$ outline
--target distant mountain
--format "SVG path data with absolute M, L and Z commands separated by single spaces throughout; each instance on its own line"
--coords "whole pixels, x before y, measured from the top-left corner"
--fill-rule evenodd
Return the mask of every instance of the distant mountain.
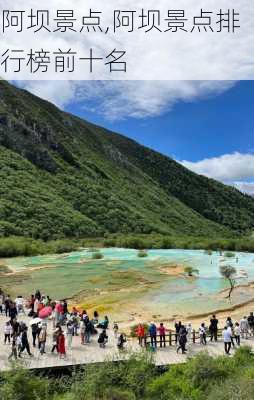
M 2 81 L 0 87 L 0 236 L 19 235 L 45 239 L 65 237 L 97 236 L 109 233 L 156 233 L 182 235 L 228 236 L 234 233 L 245 233 L 251 231 L 254 225 L 254 199 L 218 182 L 195 174 L 173 160 L 141 145 L 121 135 L 114 133 L 59 110 L 54 105 Z

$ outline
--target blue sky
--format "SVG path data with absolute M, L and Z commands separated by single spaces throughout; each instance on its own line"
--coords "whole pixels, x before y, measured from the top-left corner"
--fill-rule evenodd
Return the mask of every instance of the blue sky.
M 228 153 L 238 152 L 243 153 L 254 152 L 254 81 L 241 81 L 225 92 L 190 102 L 179 102 L 171 109 L 163 115 L 147 117 L 143 119 L 125 116 L 125 119 L 110 121 L 102 115 L 85 109 L 83 102 L 69 104 L 65 109 L 86 119 L 132 138 L 143 144 L 179 160 L 199 161 L 205 158 L 216 157 Z M 90 109 L 95 108 L 90 103 Z M 96 100 L 93 104 L 96 108 Z
M 235 186 L 239 189 L 250 194 L 254 194 L 254 114 L 253 105 L 254 81 L 124 81 L 25 81 L 18 84 L 39 96 L 51 101 L 63 109 L 104 127 L 123 134 L 145 145 L 173 158 L 195 172 Z

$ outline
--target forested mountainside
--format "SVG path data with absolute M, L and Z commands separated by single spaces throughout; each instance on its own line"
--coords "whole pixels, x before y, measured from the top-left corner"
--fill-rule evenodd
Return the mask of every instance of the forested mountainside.
M 216 236 L 228 236 L 238 233 L 249 233 L 254 227 L 254 199 L 220 183 L 191 172 L 173 160 L 147 148 L 121 135 L 114 133 L 59 110 L 53 105 L 23 90 L 19 89 L 2 80 L 0 86 L 0 236 L 18 235 L 46 239 L 44 240 L 67 237 L 101 236 L 108 233 L 157 233 L 173 235 Z

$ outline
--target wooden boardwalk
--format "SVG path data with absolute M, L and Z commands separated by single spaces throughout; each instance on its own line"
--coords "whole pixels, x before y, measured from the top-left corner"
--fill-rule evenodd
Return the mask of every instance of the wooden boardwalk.
M 97 336 L 92 337 L 91 343 L 86 345 L 81 345 L 80 341 L 80 337 L 73 337 L 72 349 L 67 349 L 66 359 L 60 359 L 57 354 L 51 354 L 52 340 L 52 324 L 49 320 L 48 325 L 48 335 L 46 347 L 46 354 L 41 355 L 37 348 L 32 348 L 31 330 L 29 327 L 29 339 L 33 358 L 24 352 L 21 359 L 16 363 L 30 369 L 39 369 L 61 367 L 75 366 L 112 361 L 124 360 L 130 353 L 136 353 L 145 350 L 140 348 L 136 340 L 128 340 L 126 347 L 126 351 L 118 351 L 116 344 L 116 340 L 111 330 L 108 331 L 109 341 L 105 349 L 100 349 L 97 340 Z M 187 355 L 176 354 L 176 347 L 174 344 L 165 348 L 158 348 L 154 355 L 154 361 L 157 366 L 163 366 L 185 362 L 188 357 L 197 355 L 201 351 L 207 351 L 210 355 L 215 356 L 224 354 L 224 347 L 221 339 L 216 343 L 208 341 L 206 346 L 196 343 L 187 344 Z M 4 325 L 7 320 L 5 316 L 0 316 L 0 371 L 11 369 L 12 363 L 8 360 L 8 356 L 12 350 L 9 344 L 4 345 Z M 254 349 L 254 336 L 246 340 L 242 340 L 242 344 L 246 344 L 250 346 Z M 30 319 L 21 315 L 18 321 L 23 321 L 29 326 Z

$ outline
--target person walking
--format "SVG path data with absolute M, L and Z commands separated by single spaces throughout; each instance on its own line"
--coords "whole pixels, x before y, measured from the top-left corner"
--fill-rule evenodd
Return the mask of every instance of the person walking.
M 65 340 L 65 337 L 62 331 L 62 329 L 59 333 L 57 340 L 57 347 L 60 359 L 61 358 L 66 358 Z
M 18 356 L 20 357 L 24 350 L 26 350 L 29 355 L 29 356 L 33 356 L 32 355 L 30 351 L 30 348 L 27 334 L 27 330 L 28 330 L 26 326 L 24 326 L 22 331 L 21 334 L 21 348 L 20 348 Z
M 186 352 L 187 335 L 187 331 L 186 329 L 182 324 L 180 330 L 178 334 L 179 335 L 178 338 L 179 346 L 177 348 L 177 354 L 181 348 L 182 351 L 182 354 L 185 354 Z
M 15 303 L 17 311 L 18 314 L 22 312 L 25 316 L 26 315 L 24 307 L 24 300 L 22 296 L 23 295 L 19 295 L 15 300 Z
M 192 325 L 189 321 L 189 324 L 188 322 L 186 326 L 187 336 L 187 342 L 191 342 L 193 329 L 192 330 Z
M 9 316 L 11 320 L 11 321 L 15 319 L 16 319 L 18 313 L 17 310 L 15 303 L 11 302 L 9 305 Z
M 235 325 L 234 332 L 234 336 L 236 340 L 236 344 L 239 346 L 240 346 L 240 338 L 241 332 L 240 327 L 238 322 L 236 322 Z
M 35 298 L 33 294 L 31 294 L 29 304 L 30 311 L 28 315 L 29 316 L 34 316 L 34 306 Z
M 51 353 L 54 353 L 56 349 L 58 353 L 58 335 L 60 334 L 61 328 L 59 325 L 58 327 L 55 328 L 57 329 L 54 329 L 52 337 L 52 346 Z
M 98 324 L 99 320 L 99 315 L 97 311 L 95 309 L 94 313 L 93 322 L 94 326 L 96 324 Z
M 117 340 L 119 327 L 118 325 L 115 321 L 113 327 L 114 334 L 114 336 Z
M 249 327 L 248 321 L 246 316 L 244 316 L 243 319 L 240 320 L 240 324 L 241 336 L 243 338 L 248 339 L 248 335 Z
M 101 348 L 105 348 L 105 346 L 108 341 L 108 337 L 106 333 L 106 331 L 104 328 L 103 330 L 100 334 L 98 338 L 99 347 Z
M 12 335 L 12 341 L 11 352 L 9 356 L 8 355 L 8 360 L 10 360 L 14 357 L 15 360 L 17 360 L 17 337 L 14 333 L 14 335 Z
M 21 324 L 15 319 L 11 321 L 10 321 L 12 328 L 12 334 L 15 334 L 16 336 L 20 334 L 21 332 Z
M 250 314 L 247 319 L 250 331 L 250 332 L 252 335 L 253 337 L 254 333 L 254 317 L 253 312 L 250 312 Z
M 91 322 L 88 317 L 88 319 L 85 323 L 85 335 L 84 340 L 85 338 L 85 343 L 88 344 L 90 343 L 91 333 L 92 335 L 93 326 Z
M 225 353 L 225 354 L 230 355 L 231 343 L 231 341 L 232 331 L 230 326 L 225 326 L 222 334 L 223 334 L 224 347 Z
M 86 326 L 84 321 L 82 319 L 80 326 L 80 332 L 81 344 L 84 345 L 85 343 L 85 334 Z
M 74 336 L 78 336 L 79 319 L 78 313 L 73 313 L 71 317 L 73 323 L 74 329 Z
M 61 317 L 63 313 L 63 309 L 62 305 L 60 301 L 56 301 L 56 304 L 54 309 L 55 315 L 55 323 L 56 325 L 60 323 L 61 323 Z
M 0 313 L 3 314 L 4 299 L 4 297 L 3 293 L 0 293 Z
M 41 330 L 38 337 L 38 344 L 40 352 L 41 355 L 45 354 L 45 350 L 47 335 L 47 325 L 44 323 L 42 326 Z
M 40 301 L 39 301 L 38 297 L 35 297 L 33 305 L 34 313 L 35 316 L 38 315 Z
M 5 323 L 4 330 L 4 344 L 8 343 L 7 342 L 7 340 L 10 345 L 10 341 L 12 332 L 12 327 L 10 321 L 8 321 Z
M 36 298 L 39 302 L 41 299 L 41 295 L 40 290 L 37 289 L 35 293 L 35 300 Z
M 232 328 L 233 326 L 234 325 L 231 317 L 228 317 L 226 321 L 226 325 Z
M 210 320 L 209 333 L 210 331 L 210 341 L 213 341 L 213 338 L 215 342 L 217 342 L 218 334 L 218 320 L 215 315 L 214 314 Z
M 119 350 L 123 350 L 124 348 L 124 343 L 128 342 L 127 341 L 126 336 L 122 333 L 121 333 L 118 338 L 117 342 L 117 346 Z
M 67 326 L 66 334 L 67 336 L 67 340 L 68 350 L 71 350 L 72 346 L 72 342 L 74 334 L 74 325 L 72 321 L 68 321 L 66 328 Z
M 175 326 L 175 330 L 176 334 L 175 336 L 176 344 L 177 344 L 179 337 L 179 333 L 181 329 L 182 325 L 181 321 L 180 321 L 177 323 L 176 321 Z
M 207 344 L 206 337 L 206 328 L 205 323 L 201 323 L 201 325 L 199 329 L 200 340 L 200 344 L 206 345 Z
M 36 347 L 36 339 L 38 338 L 41 328 L 40 329 L 38 323 L 35 324 L 32 324 L 31 328 L 32 332 L 33 343 L 33 347 Z
M 66 300 L 67 299 L 63 300 L 62 307 L 63 305 L 63 310 L 64 318 L 67 318 L 67 316 L 69 313 L 68 308 L 68 304 Z
M 233 348 L 235 348 L 235 344 L 234 340 L 235 336 L 235 327 L 233 323 L 231 327 L 230 325 L 231 331 L 231 343 Z
M 5 306 L 5 313 L 6 317 L 10 316 L 9 312 L 10 310 L 10 308 L 11 300 L 9 295 L 8 294 L 5 298 L 4 302 Z

